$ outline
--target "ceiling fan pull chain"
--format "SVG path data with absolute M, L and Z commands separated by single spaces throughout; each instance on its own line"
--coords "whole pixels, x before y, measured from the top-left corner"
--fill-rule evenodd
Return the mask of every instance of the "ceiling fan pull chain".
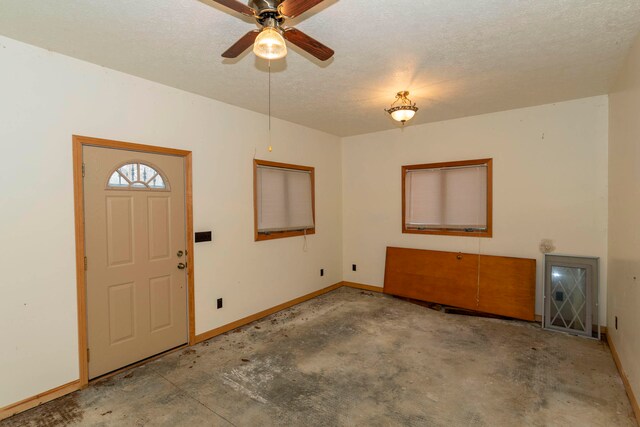
M 272 152 L 271 135 L 271 60 L 268 60 L 268 140 L 269 144 L 268 149 L 269 152 Z

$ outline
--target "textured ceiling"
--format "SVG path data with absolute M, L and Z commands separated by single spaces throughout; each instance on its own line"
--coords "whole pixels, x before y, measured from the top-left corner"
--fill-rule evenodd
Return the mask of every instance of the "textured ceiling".
M 384 130 L 396 126 L 382 110 L 392 102 L 397 91 L 407 89 L 420 108 L 411 125 L 607 93 L 640 27 L 640 1 L 636 0 L 394 0 L 327 0 L 289 23 L 336 50 L 335 57 L 322 64 L 293 46 L 285 59 L 272 64 L 272 112 L 274 116 L 341 136 Z M 205 0 L 0 0 L 0 33 L 5 36 L 242 107 L 267 113 L 267 65 L 248 51 L 236 60 L 223 60 L 219 55 L 255 25 L 252 20 Z

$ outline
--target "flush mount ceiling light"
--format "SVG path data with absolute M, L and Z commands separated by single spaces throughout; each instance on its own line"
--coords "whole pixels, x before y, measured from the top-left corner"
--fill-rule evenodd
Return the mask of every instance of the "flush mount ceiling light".
M 395 101 L 391 105 L 390 109 L 385 109 L 386 112 L 390 114 L 393 119 L 400 122 L 404 125 L 408 120 L 412 119 L 418 109 L 415 104 L 408 98 L 409 92 L 407 91 L 402 91 L 397 93 Z
M 284 25 L 286 20 L 298 16 L 324 0 L 249 0 L 248 5 L 235 0 L 211 0 L 237 12 L 255 19 L 260 28 L 248 32 L 226 51 L 221 55 L 226 58 L 236 58 L 253 44 L 253 51 L 259 57 L 270 60 L 284 58 L 287 54 L 287 48 L 285 40 L 292 43 L 322 61 L 326 61 L 334 55 L 334 51 L 301 31 Z

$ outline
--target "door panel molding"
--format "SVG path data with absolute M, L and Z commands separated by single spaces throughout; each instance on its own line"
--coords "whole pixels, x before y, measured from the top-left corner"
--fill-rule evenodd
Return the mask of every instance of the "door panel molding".
M 179 156 L 184 158 L 185 164 L 186 243 L 187 253 L 187 287 L 188 335 L 189 345 L 193 345 L 195 341 L 194 266 L 193 225 L 192 162 L 192 155 L 191 151 L 111 140 L 83 136 L 73 135 L 72 139 L 73 161 L 74 201 L 76 260 L 77 305 L 78 331 L 79 373 L 79 387 L 86 387 L 88 383 L 88 352 L 87 317 L 85 263 L 84 197 L 83 184 L 83 146 L 90 146 L 126 150 L 130 151 Z

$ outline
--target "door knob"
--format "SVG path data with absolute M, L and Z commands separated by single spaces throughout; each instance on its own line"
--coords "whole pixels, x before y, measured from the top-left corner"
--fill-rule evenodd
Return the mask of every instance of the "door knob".
M 459 254 L 455 257 L 459 260 L 463 259 L 462 258 L 462 255 L 460 254 Z
M 177 257 L 182 257 L 184 254 L 185 253 L 181 250 L 180 249 L 177 253 Z
M 178 263 L 177 267 L 179 268 L 177 269 L 181 269 L 181 270 L 186 268 L 186 264 L 184 263 Z

